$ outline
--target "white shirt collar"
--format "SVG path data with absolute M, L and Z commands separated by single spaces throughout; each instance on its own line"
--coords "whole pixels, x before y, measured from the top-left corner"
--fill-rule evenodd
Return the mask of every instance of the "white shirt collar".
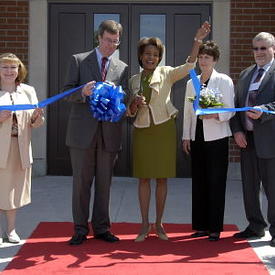
M 268 63 L 262 67 L 261 67 L 257 65 L 257 71 L 261 68 L 262 68 L 266 71 L 264 72 L 268 71 L 272 64 L 274 60 L 274 58 L 272 58 L 272 60 Z

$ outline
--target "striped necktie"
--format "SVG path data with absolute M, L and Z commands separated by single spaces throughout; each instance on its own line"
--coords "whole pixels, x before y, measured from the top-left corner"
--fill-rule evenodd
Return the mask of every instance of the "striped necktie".
M 254 81 L 252 82 L 255 83 L 259 82 L 265 70 L 263 68 L 259 68 L 258 71 L 258 73 Z
M 101 64 L 101 71 L 102 81 L 104 82 L 106 78 L 107 71 L 107 67 L 106 64 L 108 60 L 108 58 L 106 57 L 102 57 Z

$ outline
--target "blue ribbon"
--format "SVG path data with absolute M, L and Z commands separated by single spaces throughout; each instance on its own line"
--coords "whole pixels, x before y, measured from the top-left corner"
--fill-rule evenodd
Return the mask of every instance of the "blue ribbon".
M 97 82 L 94 87 L 92 95 L 89 98 L 89 108 L 94 118 L 99 119 L 97 120 L 104 121 L 115 122 L 119 121 L 124 114 L 126 110 L 126 106 L 123 102 L 125 94 L 120 86 L 115 86 L 111 84 L 104 82 Z
M 197 115 L 201 115 L 217 113 L 234 112 L 247 111 L 252 110 L 256 110 L 267 113 L 271 114 L 275 114 L 275 111 L 266 110 L 258 107 L 252 107 L 232 108 L 200 108 L 199 104 L 200 90 L 200 82 L 196 74 L 194 69 L 193 69 L 189 71 L 190 77 L 191 77 L 194 88 L 195 89 L 196 97 L 193 103 L 193 107 L 196 114 Z
M 92 94 L 89 98 L 89 108 L 91 111 L 93 116 L 99 120 L 105 121 L 116 122 L 122 117 L 126 110 L 126 107 L 123 101 L 125 94 L 120 86 L 115 86 L 108 83 L 102 82 L 97 82 L 94 89 Z M 0 111 L 5 110 L 15 111 L 22 110 L 26 110 L 38 108 L 43 108 L 50 104 L 55 102 L 81 89 L 85 84 L 82 85 L 46 99 L 36 104 L 26 104 L 8 105 L 4 105 L 0 106 Z
M 78 87 L 74 88 L 73 88 L 62 93 L 56 95 L 37 103 L 38 104 L 26 104 L 8 105 L 4 105 L 0 106 L 0 111 L 5 110 L 15 111 L 22 110 L 26 110 L 38 108 L 43 108 L 48 105 L 57 101 L 73 93 L 82 88 L 85 84 Z

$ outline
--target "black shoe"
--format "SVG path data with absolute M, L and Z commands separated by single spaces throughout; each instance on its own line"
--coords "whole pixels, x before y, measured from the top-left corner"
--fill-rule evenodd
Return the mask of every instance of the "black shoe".
M 220 233 L 218 232 L 214 232 L 216 233 L 210 233 L 208 239 L 210 241 L 218 241 L 220 238 Z
M 270 240 L 270 245 L 271 247 L 275 247 L 275 237 L 272 237 L 271 242 Z
M 256 237 L 259 238 L 265 236 L 265 232 L 264 230 L 257 232 L 252 231 L 250 228 L 246 228 L 245 230 L 234 234 L 234 236 L 235 238 L 244 239 Z
M 105 231 L 107 232 L 100 234 L 96 234 L 95 237 L 96 239 L 100 239 L 105 241 L 108 242 L 114 242 L 119 241 L 119 238 L 117 237 L 109 231 Z
M 72 237 L 69 242 L 70 245 L 79 245 L 83 243 L 83 241 L 87 240 L 87 237 L 84 235 L 79 233 L 75 233 Z
M 192 234 L 191 235 L 192 238 L 195 238 L 207 236 L 210 234 L 206 231 L 198 231 Z

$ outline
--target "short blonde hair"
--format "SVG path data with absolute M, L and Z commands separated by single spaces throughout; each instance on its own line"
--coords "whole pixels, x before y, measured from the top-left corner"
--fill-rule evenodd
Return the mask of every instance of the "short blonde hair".
M 25 79 L 27 74 L 27 70 L 25 66 L 22 62 L 15 54 L 11 53 L 5 53 L 0 55 L 0 63 L 17 63 L 18 67 L 18 75 L 15 81 L 16 81 L 17 85 L 18 84 L 22 83 L 24 79 Z

